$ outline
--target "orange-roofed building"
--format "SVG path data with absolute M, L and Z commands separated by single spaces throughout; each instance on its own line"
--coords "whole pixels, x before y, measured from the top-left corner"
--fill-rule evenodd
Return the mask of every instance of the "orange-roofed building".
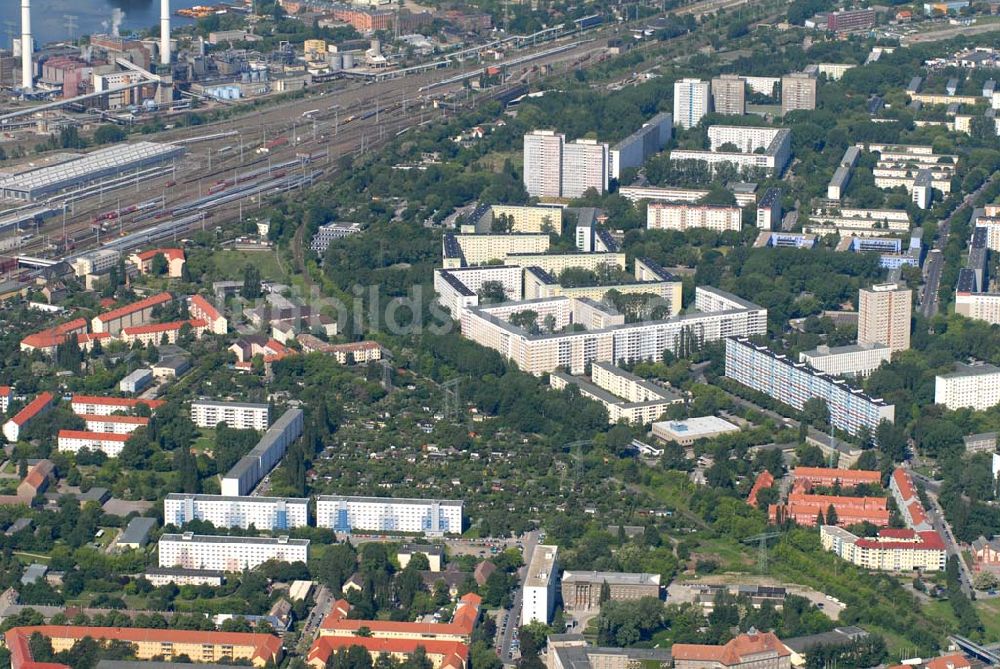
M 98 315 L 91 320 L 92 332 L 106 332 L 116 336 L 125 328 L 144 325 L 151 322 L 153 310 L 170 302 L 173 298 L 169 293 L 163 292 L 131 304 L 126 305 Z
M 752 488 L 748 496 L 747 503 L 756 509 L 758 505 L 758 496 L 761 491 L 772 487 L 774 483 L 774 477 L 768 470 L 764 470 L 758 475 Z
M 207 323 L 208 330 L 215 334 L 225 335 L 228 331 L 228 323 L 226 318 L 221 314 L 217 308 L 201 295 L 194 295 L 189 298 L 189 312 L 192 318 L 202 320 Z
M 928 660 L 924 665 L 924 669 L 971 669 L 971 661 L 963 655 L 958 653 L 953 653 Z
M 229 348 L 236 356 L 235 368 L 244 371 L 251 369 L 254 357 L 260 355 L 265 365 L 265 370 L 269 370 L 272 363 L 296 353 L 273 338 L 255 337 L 243 339 L 233 344 Z
M 747 634 L 741 634 L 724 645 L 720 646 L 695 644 L 674 644 L 671 649 L 675 669 L 791 669 L 791 653 L 772 632 L 761 633 L 752 631 Z
M 13 393 L 12 388 L 8 386 L 0 386 L 0 413 L 5 414 L 9 408 Z
M 237 660 L 248 660 L 256 667 L 262 667 L 269 663 L 279 664 L 283 654 L 281 639 L 271 634 L 237 633 L 140 628 L 41 625 L 11 628 L 5 635 L 6 645 L 11 654 L 11 669 L 73 669 L 60 663 L 42 663 L 33 661 L 28 641 L 35 632 L 51 641 L 53 650 L 59 652 L 69 650 L 78 641 L 86 637 L 101 641 L 120 641 L 130 643 L 138 660 L 147 660 L 159 656 L 168 661 L 179 655 L 184 655 L 203 663 Z
M 772 523 L 781 523 L 791 519 L 804 526 L 815 526 L 820 513 L 826 515 L 831 505 L 837 514 L 837 526 L 848 526 L 864 522 L 868 522 L 880 527 L 889 526 L 890 514 L 885 497 L 855 497 L 824 495 L 815 495 L 802 492 L 794 488 L 785 504 L 773 504 L 769 506 L 769 518 Z
M 841 487 L 850 488 L 859 485 L 872 485 L 881 487 L 881 473 L 877 471 L 835 469 L 831 468 L 805 467 L 796 467 L 793 471 L 793 479 L 797 481 L 804 480 L 815 486 L 830 487 L 839 481 Z
M 3 433 L 6 439 L 11 443 L 15 443 L 19 440 L 22 430 L 30 421 L 48 411 L 51 407 L 54 398 L 52 394 L 47 392 L 41 393 L 13 417 L 4 424 L 3 429 Z
M 76 414 L 82 416 L 108 416 L 118 413 L 127 413 L 136 409 L 139 405 L 144 404 L 154 411 L 163 405 L 165 401 L 159 400 L 132 399 L 113 397 L 81 395 L 74 395 L 71 401 L 71 410 Z
M 356 637 L 359 630 L 364 627 L 370 630 L 372 639 L 404 639 L 470 642 L 473 629 L 478 618 L 482 599 L 477 594 L 469 593 L 461 597 L 451 623 L 398 622 L 377 620 L 359 620 L 346 618 L 350 608 L 342 599 L 335 603 L 333 610 L 321 623 L 319 632 L 321 636 Z
M 57 436 L 57 449 L 62 452 L 70 452 L 77 453 L 82 450 L 100 451 L 109 457 L 116 457 L 120 454 L 129 438 L 129 434 L 100 433 L 75 430 L 60 430 Z
M 65 341 L 69 336 L 78 335 L 84 335 L 88 332 L 86 319 L 81 318 L 26 336 L 20 343 L 20 351 L 25 352 L 41 351 L 49 355 L 54 355 L 57 346 Z
M 150 419 L 146 417 L 119 415 L 81 415 L 80 418 L 85 422 L 87 430 L 91 432 L 109 433 L 116 434 L 130 434 L 139 428 L 148 426 Z
M 468 657 L 468 647 L 462 642 L 413 639 L 374 638 L 353 636 L 337 637 L 323 636 L 315 639 L 307 657 L 307 664 L 314 669 L 323 669 L 332 654 L 352 646 L 359 646 L 367 650 L 374 662 L 380 655 L 386 654 L 397 660 L 404 660 L 411 656 L 419 648 L 423 648 L 434 669 L 466 669 Z
M 934 529 L 919 497 L 915 486 L 909 473 L 904 468 L 896 468 L 890 479 L 890 491 L 907 527 L 919 532 L 930 531 Z
M 382 347 L 375 341 L 364 341 L 346 344 L 335 345 L 321 340 L 312 335 L 302 334 L 297 338 L 304 352 L 308 353 L 317 352 L 334 356 L 340 364 L 363 364 L 374 361 L 382 359 Z
M 38 495 L 44 493 L 47 489 L 50 483 L 55 477 L 55 465 L 51 460 L 43 459 L 31 467 L 25 477 L 17 487 L 17 495 L 28 503 Z
M 131 345 L 138 342 L 146 346 L 151 345 L 159 345 L 165 340 L 172 345 L 176 343 L 184 326 L 189 324 L 194 338 L 200 338 L 207 326 L 205 321 L 197 319 L 186 320 L 122 328 L 120 335 L 121 340 Z
M 129 258 L 129 262 L 136 266 L 141 274 L 148 274 L 152 272 L 154 258 L 158 255 L 163 255 L 167 264 L 167 275 L 171 278 L 181 278 L 184 265 L 186 261 L 184 251 L 179 248 L 160 248 L 132 254 Z
M 897 572 L 924 571 L 939 571 L 945 568 L 947 554 L 944 541 L 936 531 L 916 532 L 911 529 L 880 529 L 876 537 L 859 537 L 840 527 L 824 525 L 820 529 L 820 537 L 823 548 L 854 564 L 868 569 Z

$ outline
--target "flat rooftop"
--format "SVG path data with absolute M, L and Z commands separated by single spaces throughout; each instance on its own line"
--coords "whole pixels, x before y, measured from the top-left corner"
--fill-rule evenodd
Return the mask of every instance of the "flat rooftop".
M 407 498 L 396 498 L 361 496 L 322 495 L 317 498 L 317 502 L 337 502 L 344 501 L 350 503 L 383 504 L 390 505 L 401 505 L 405 504 L 422 505 L 437 504 L 443 506 L 456 506 L 460 507 L 465 503 L 461 500 L 449 500 L 429 499 Z
M 995 374 L 1000 374 L 1000 367 L 985 363 L 971 365 L 963 363 L 955 363 L 956 371 L 939 376 L 939 378 L 949 379 L 956 378 L 972 377 Z
M 169 542 L 230 544 L 283 545 L 307 547 L 311 541 L 304 539 L 295 539 L 284 536 L 275 538 L 265 537 L 252 537 L 205 535 L 197 535 L 189 533 L 183 534 L 162 534 L 159 542 Z
M 550 581 L 555 578 L 556 563 L 558 547 L 554 545 L 540 545 L 535 546 L 524 585 L 524 587 L 547 587 Z
M 660 585 L 660 575 L 648 573 L 609 572 L 587 571 L 564 571 L 562 578 L 563 583 L 571 582 L 606 583 L 610 585 Z
M 182 500 L 191 499 L 197 502 L 224 502 L 258 504 L 274 504 L 278 502 L 285 502 L 286 504 L 303 505 L 308 505 L 309 498 L 295 498 L 275 497 L 253 496 L 233 496 L 206 494 L 170 493 L 164 498 L 167 500 Z
M 701 435 L 711 435 L 723 432 L 739 431 L 739 427 L 723 419 L 713 416 L 702 416 L 679 421 L 665 421 L 654 423 L 654 426 L 674 435 L 689 438 L 697 438 Z
M 259 403 L 251 403 L 200 399 L 192 402 L 192 407 L 196 406 L 220 408 L 234 408 L 258 410 L 263 409 L 265 410 L 269 408 L 269 404 Z

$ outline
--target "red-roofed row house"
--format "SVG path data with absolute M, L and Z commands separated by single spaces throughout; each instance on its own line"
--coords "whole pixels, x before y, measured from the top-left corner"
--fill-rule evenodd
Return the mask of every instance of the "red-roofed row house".
M 146 660 L 159 656 L 168 661 L 177 656 L 186 655 L 194 662 L 209 663 L 237 660 L 248 660 L 256 667 L 279 663 L 283 655 L 281 639 L 271 634 L 176 630 L 165 629 L 41 625 L 11 628 L 5 635 L 6 645 L 11 655 L 11 669 L 73 669 L 64 664 L 36 662 L 32 657 L 29 640 L 35 632 L 51 641 L 54 652 L 68 651 L 78 641 L 87 637 L 100 641 L 122 641 L 131 644 L 137 659 Z
M 21 431 L 30 421 L 46 412 L 50 409 L 54 398 L 52 394 L 44 391 L 37 396 L 14 416 L 3 425 L 3 433 L 6 439 L 11 443 L 16 443 L 21 436 Z
M 793 471 L 794 484 L 786 502 L 782 504 L 771 504 L 768 509 L 770 522 L 777 523 L 793 520 L 802 526 L 815 526 L 821 514 L 826 515 L 832 507 L 836 515 L 837 525 L 846 526 L 867 522 L 883 527 L 889 525 L 890 517 L 886 497 L 822 495 L 811 493 L 812 487 L 818 485 L 830 487 L 839 486 L 846 489 L 854 488 L 859 485 L 881 485 L 881 472 L 799 467 Z
M 331 611 L 319 626 L 319 636 L 312 646 L 308 658 L 308 665 L 321 669 L 332 652 L 354 645 L 361 645 L 375 658 L 383 652 L 401 659 L 409 656 L 419 647 L 423 647 L 436 669 L 466 669 L 468 653 L 468 644 L 479 616 L 482 599 L 477 594 L 469 593 L 461 597 L 451 623 L 397 622 L 393 621 L 348 619 L 350 604 L 344 600 L 336 600 Z M 367 637 L 359 637 L 358 632 L 365 627 L 371 634 Z
M 675 669 L 791 669 L 791 651 L 771 632 L 756 632 L 751 629 L 750 633 L 739 635 L 724 645 L 719 646 L 698 644 L 674 644 L 671 649 Z

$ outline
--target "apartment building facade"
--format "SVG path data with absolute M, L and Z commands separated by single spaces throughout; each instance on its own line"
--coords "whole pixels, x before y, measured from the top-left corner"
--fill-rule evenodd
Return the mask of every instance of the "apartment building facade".
M 984 411 L 1000 403 L 1000 367 L 984 363 L 971 365 L 958 363 L 954 372 L 935 376 L 935 404 L 940 404 L 952 410 L 968 408 L 978 411 Z
M 902 288 L 897 284 L 875 284 L 870 288 L 859 289 L 858 344 L 867 345 L 881 344 L 889 347 L 891 353 L 910 349 L 910 325 L 912 309 L 912 290 Z
M 745 112 L 745 81 L 737 75 L 724 74 L 711 80 L 711 88 L 713 105 L 715 113 L 722 114 L 743 116 Z
M 194 520 L 210 521 L 217 528 L 248 528 L 252 525 L 259 530 L 274 531 L 309 526 L 308 498 L 286 498 L 253 496 L 235 497 L 220 495 L 169 493 L 164 500 L 164 522 L 179 527 Z
M 284 455 L 289 445 L 301 436 L 304 426 L 304 414 L 301 409 L 291 408 L 286 411 L 265 433 L 256 446 L 245 456 L 238 461 L 223 477 L 221 483 L 221 493 L 226 496 L 237 497 L 249 494 L 262 478 L 274 468 Z
M 888 405 L 880 399 L 869 397 L 862 390 L 816 370 L 803 363 L 795 363 L 783 355 L 777 354 L 742 337 L 733 337 L 726 340 L 725 376 L 800 411 L 809 399 L 816 398 L 823 399 L 829 408 L 831 421 L 834 426 L 855 435 L 863 426 L 873 434 L 882 420 L 894 421 L 894 405 Z
M 254 568 L 270 560 L 289 563 L 300 562 L 307 563 L 309 540 L 301 539 L 292 539 L 286 536 L 274 538 L 254 537 L 235 537 L 185 533 L 181 534 L 163 534 L 158 543 L 159 566 L 213 571 L 238 572 Z
M 704 115 L 710 112 L 710 102 L 711 90 L 710 83 L 696 79 L 683 79 L 674 83 L 673 92 L 673 123 L 686 129 L 696 126 Z
M 463 501 L 458 500 L 360 497 L 346 496 L 320 496 L 317 500 L 316 525 L 342 533 L 350 533 L 358 531 L 389 532 L 395 531 L 421 533 L 430 536 L 461 533 Z
M 214 428 L 221 422 L 234 429 L 251 429 L 259 431 L 265 431 L 270 426 L 270 408 L 269 404 L 257 403 L 227 402 L 203 399 L 192 402 L 190 412 L 192 423 L 201 428 Z
M 706 228 L 717 232 L 738 231 L 742 228 L 742 211 L 738 206 L 706 205 L 679 203 L 674 204 L 655 202 L 647 206 L 647 229 L 665 229 L 681 231 L 696 228 Z

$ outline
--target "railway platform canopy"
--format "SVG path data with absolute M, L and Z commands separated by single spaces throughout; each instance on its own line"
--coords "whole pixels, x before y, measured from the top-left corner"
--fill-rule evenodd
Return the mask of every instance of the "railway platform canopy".
M 183 155 L 186 151 L 183 147 L 168 143 L 139 142 L 131 144 L 120 145 L 94 151 L 72 160 L 55 165 L 43 167 L 0 178 L 0 198 L 5 200 L 32 201 L 75 187 L 97 182 L 103 179 L 121 176 L 129 172 L 168 161 Z

